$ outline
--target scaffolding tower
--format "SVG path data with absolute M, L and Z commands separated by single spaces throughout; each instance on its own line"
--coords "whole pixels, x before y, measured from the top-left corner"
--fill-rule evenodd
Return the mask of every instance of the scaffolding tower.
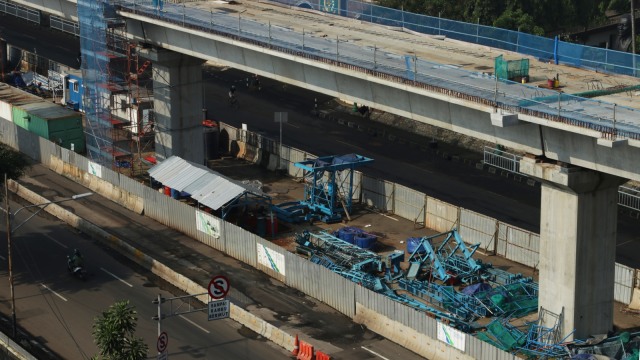
M 129 43 L 125 37 L 126 25 L 124 19 L 118 16 L 113 5 L 105 0 L 79 0 L 77 5 L 80 28 L 81 67 L 84 87 L 83 104 L 85 113 L 84 128 L 87 146 L 87 155 L 92 161 L 121 173 L 132 175 L 139 172 L 134 169 L 134 160 L 141 164 L 143 151 L 149 148 L 148 142 L 153 138 L 153 120 L 152 109 L 145 112 L 146 120 L 138 113 L 139 105 L 145 98 L 147 104 L 152 95 L 147 86 L 140 84 L 140 79 L 151 63 L 146 62 L 140 68 L 136 45 Z

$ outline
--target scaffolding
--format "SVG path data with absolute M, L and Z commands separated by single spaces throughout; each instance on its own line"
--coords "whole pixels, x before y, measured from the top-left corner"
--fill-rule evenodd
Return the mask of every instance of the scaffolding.
M 116 14 L 113 5 L 104 0 L 78 0 L 78 13 L 80 28 L 81 66 L 84 90 L 83 103 L 85 114 L 84 128 L 87 146 L 87 155 L 93 162 L 127 175 L 134 175 L 144 170 L 141 162 L 143 152 L 150 148 L 149 143 L 153 138 L 152 95 L 145 82 L 141 84 L 141 78 L 151 63 L 147 62 L 140 68 L 136 45 L 129 43 L 126 38 L 126 22 Z M 141 109 L 142 102 L 148 105 L 148 109 Z M 140 165 L 133 168 L 136 161 Z

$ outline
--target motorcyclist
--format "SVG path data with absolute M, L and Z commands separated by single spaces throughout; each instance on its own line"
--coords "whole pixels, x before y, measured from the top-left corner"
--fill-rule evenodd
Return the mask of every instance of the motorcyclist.
M 229 96 L 229 100 L 232 101 L 235 97 L 235 92 L 236 90 L 235 85 L 232 85 L 229 91 L 228 96 Z
M 74 269 L 78 267 L 82 267 L 83 265 L 83 259 L 78 249 L 73 249 L 73 254 L 69 257 L 68 264 L 69 269 L 73 270 Z

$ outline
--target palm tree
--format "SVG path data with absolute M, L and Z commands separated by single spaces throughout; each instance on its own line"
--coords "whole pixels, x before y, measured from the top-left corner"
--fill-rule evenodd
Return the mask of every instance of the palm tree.
M 125 300 L 115 303 L 102 313 L 101 317 L 96 318 L 93 327 L 94 340 L 100 351 L 100 356 L 94 356 L 94 359 L 117 360 L 140 360 L 147 359 L 148 347 L 141 338 L 134 337 L 137 324 L 137 313 L 134 307 L 129 304 L 129 301 Z

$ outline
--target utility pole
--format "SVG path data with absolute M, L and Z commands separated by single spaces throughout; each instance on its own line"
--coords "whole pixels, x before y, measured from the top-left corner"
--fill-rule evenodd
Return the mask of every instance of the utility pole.
M 12 322 L 12 336 L 15 340 L 16 336 L 16 318 L 15 301 L 14 288 L 12 262 L 12 249 L 11 244 L 12 246 L 11 231 L 12 233 L 11 224 L 11 214 L 9 206 L 8 185 L 7 175 L 5 172 L 4 177 L 5 196 L 6 220 L 7 244 L 8 268 L 8 272 L 10 287 L 11 306 Z

